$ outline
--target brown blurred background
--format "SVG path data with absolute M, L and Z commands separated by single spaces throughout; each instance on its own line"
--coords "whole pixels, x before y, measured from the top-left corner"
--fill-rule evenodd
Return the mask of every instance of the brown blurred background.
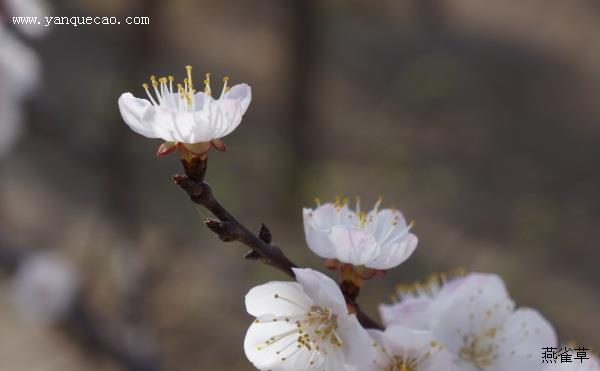
M 0 164 L 0 232 L 7 244 L 22 250 L 58 250 L 74 263 L 82 276 L 83 296 L 101 324 L 128 346 L 152 349 L 161 370 L 251 370 L 241 347 L 250 318 L 244 311 L 244 295 L 252 286 L 286 277 L 269 267 L 243 260 L 244 246 L 219 242 L 201 223 L 210 214 L 192 204 L 169 176 L 181 171 L 176 155 L 157 159 L 154 154 L 159 143 L 132 133 L 121 120 L 116 101 L 125 90 L 143 96 L 141 85 L 151 74 L 183 76 L 185 64 L 193 64 L 196 77 L 210 71 L 217 82 L 226 74 L 253 87 L 253 101 L 240 127 L 227 138 L 227 153 L 211 153 L 207 178 L 219 199 L 246 225 L 257 230 L 262 221 L 270 227 L 276 243 L 298 264 L 323 269 L 322 262 L 305 247 L 300 207 L 312 205 L 313 198 L 331 199 L 336 195 L 359 195 L 369 204 L 382 194 L 386 206 L 396 206 L 415 222 L 420 245 L 409 261 L 366 285 L 359 301 L 375 316 L 377 303 L 388 299 L 396 283 L 421 279 L 431 272 L 456 268 L 500 273 L 518 305 L 536 307 L 554 324 L 562 341 L 576 340 L 580 345 L 600 350 L 600 285 L 598 235 L 600 228 L 600 3 L 594 0 L 410 0 L 370 2 L 355 0 L 160 1 L 64 0 L 51 3 L 53 15 L 150 16 L 149 26 L 53 26 L 45 39 L 28 43 L 39 53 L 43 69 L 43 87 L 25 106 L 27 121 L 19 144 Z M 0 284 L 0 371 L 126 370 L 124 363 L 87 341 L 85 331 L 66 329 L 62 322 L 46 328 L 23 321 L 9 301 L 11 270 L 7 269 Z

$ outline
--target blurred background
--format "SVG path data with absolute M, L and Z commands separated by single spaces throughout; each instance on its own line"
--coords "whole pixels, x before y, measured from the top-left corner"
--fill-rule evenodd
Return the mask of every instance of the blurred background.
M 0 0 L 0 280 L 0 370 L 22 371 L 119 370 L 250 370 L 241 345 L 251 318 L 245 313 L 243 297 L 250 288 L 270 280 L 288 279 L 272 268 L 242 259 L 246 248 L 237 243 L 224 244 L 202 225 L 209 212 L 194 206 L 170 178 L 181 170 L 177 155 L 156 159 L 157 142 L 132 133 L 120 118 L 116 99 L 126 90 L 143 97 L 142 83 L 152 74 L 184 78 L 184 65 L 192 64 L 197 78 L 210 71 L 217 83 L 224 74 L 253 86 L 253 101 L 240 127 L 227 138 L 227 153 L 211 152 L 207 178 L 221 202 L 248 227 L 256 230 L 263 221 L 273 232 L 273 239 L 297 264 L 324 270 L 322 262 L 305 245 L 300 208 L 341 195 L 361 196 L 365 205 L 384 195 L 384 205 L 398 207 L 414 225 L 421 243 L 413 256 L 400 267 L 366 284 L 359 300 L 366 311 L 376 317 L 378 303 L 386 301 L 397 283 L 424 279 L 429 273 L 458 267 L 501 274 L 517 304 L 537 308 L 554 324 L 562 341 L 600 349 L 600 284 L 598 236 L 600 229 L 600 3 L 594 0 L 384 0 L 376 2 L 353 0 L 261 0 L 242 2 L 230 0 L 60 0 Z M 11 16 L 149 16 L 150 25 L 14 26 Z

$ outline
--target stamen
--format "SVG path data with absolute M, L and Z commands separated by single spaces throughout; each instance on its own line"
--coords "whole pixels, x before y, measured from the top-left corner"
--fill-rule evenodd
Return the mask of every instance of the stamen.
M 224 96 L 224 95 L 228 90 L 227 91 L 228 87 L 227 86 L 229 78 L 228 76 L 224 76 L 223 79 L 223 88 L 221 93 L 220 98 Z
M 158 105 L 152 96 L 149 90 L 149 87 L 147 83 L 143 83 L 142 85 L 146 92 L 149 98 L 153 105 L 157 106 Z
M 204 91 L 206 95 L 211 96 L 210 78 L 210 73 L 206 73 L 204 82 L 205 86 Z

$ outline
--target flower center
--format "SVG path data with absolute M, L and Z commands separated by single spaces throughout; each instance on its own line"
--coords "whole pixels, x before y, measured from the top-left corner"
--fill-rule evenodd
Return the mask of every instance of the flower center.
M 394 356 L 385 371 L 416 371 L 418 366 L 418 361 L 413 358 L 405 358 L 397 356 Z
M 170 75 L 167 77 L 161 77 L 157 79 L 154 75 L 150 76 L 150 86 L 147 82 L 142 84 L 150 101 L 153 105 L 173 108 L 179 110 L 194 112 L 195 108 L 194 94 L 198 91 L 194 88 L 192 74 L 192 65 L 185 66 L 187 78 L 184 78 L 183 84 L 179 83 L 175 84 L 177 88 L 177 93 L 174 89 L 174 77 Z M 204 90 L 205 96 L 212 96 L 212 92 L 210 84 L 210 74 L 206 73 L 204 83 Z M 229 90 L 228 83 L 229 78 L 226 75 L 223 79 L 223 87 L 220 98 Z M 149 90 L 151 84 L 154 94 Z
M 479 370 L 481 370 L 492 365 L 497 356 L 496 352 L 498 347 L 493 340 L 497 332 L 496 328 L 491 328 L 480 334 L 472 334 L 464 336 L 463 345 L 459 352 L 459 357 L 464 360 L 471 363 Z
M 285 361 L 297 353 L 303 350 L 310 352 L 309 363 L 311 366 L 321 357 L 339 349 L 343 343 L 337 332 L 338 326 L 338 318 L 329 308 L 325 308 L 315 305 L 309 308 L 307 312 L 301 315 L 288 317 L 284 316 L 279 316 L 268 319 L 257 319 L 254 323 L 265 323 L 281 321 L 290 322 L 296 322 L 293 328 L 271 337 L 256 347 L 259 351 L 271 346 L 280 346 L 276 353 L 281 357 L 281 361 Z M 290 299 L 275 294 L 275 298 L 289 302 L 300 307 L 303 307 Z

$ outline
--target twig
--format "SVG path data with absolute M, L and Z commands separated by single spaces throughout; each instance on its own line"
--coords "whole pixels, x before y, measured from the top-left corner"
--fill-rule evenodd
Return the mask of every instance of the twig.
M 185 191 L 193 202 L 206 208 L 219 220 L 207 219 L 205 223 L 209 229 L 219 236 L 221 240 L 226 242 L 235 241 L 241 242 L 251 249 L 245 256 L 246 259 L 259 260 L 278 269 L 295 280 L 295 276 L 292 269 L 298 267 L 282 251 L 279 247 L 271 244 L 271 234 L 267 227 L 263 224 L 258 236 L 251 232 L 228 212 L 215 198 L 211 188 L 204 180 L 207 160 L 196 157 L 189 159 L 181 159 L 186 175 L 175 175 L 172 180 Z M 381 329 L 383 327 L 362 312 L 357 302 L 344 292 L 347 305 L 356 313 L 357 318 L 364 327 Z

